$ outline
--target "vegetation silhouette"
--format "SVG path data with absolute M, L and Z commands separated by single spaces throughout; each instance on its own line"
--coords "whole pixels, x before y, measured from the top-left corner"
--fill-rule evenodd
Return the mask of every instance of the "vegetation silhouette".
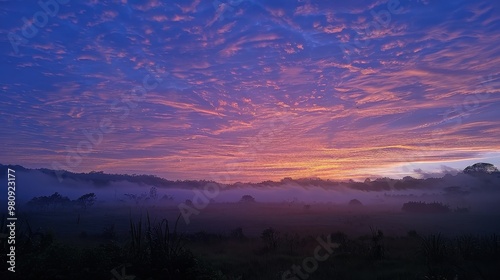
M 405 203 L 402 208 L 402 210 L 406 212 L 419 213 L 447 213 L 451 211 L 449 206 L 444 204 L 440 202 L 431 202 L 433 203 L 419 202 L 412 201 Z

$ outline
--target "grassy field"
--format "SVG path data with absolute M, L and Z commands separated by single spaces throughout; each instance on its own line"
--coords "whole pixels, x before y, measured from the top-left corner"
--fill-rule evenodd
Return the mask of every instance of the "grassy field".
M 97 206 L 87 210 L 68 208 L 49 209 L 19 213 L 20 221 L 16 235 L 16 274 L 1 272 L 2 279 L 254 279 L 496 279 L 500 271 L 500 247 L 499 214 L 473 213 L 415 214 L 402 213 L 398 208 L 372 206 L 351 207 L 328 204 L 320 204 L 308 206 L 273 203 L 258 203 L 247 205 L 232 203 L 211 204 L 197 215 L 191 215 L 189 225 L 180 217 L 176 205 L 157 207 L 116 206 L 112 207 Z M 4 241 L 2 249 L 7 249 Z

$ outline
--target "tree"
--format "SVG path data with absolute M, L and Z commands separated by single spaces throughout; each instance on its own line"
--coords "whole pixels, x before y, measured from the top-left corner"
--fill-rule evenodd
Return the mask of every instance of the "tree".
M 409 201 L 411 202 L 404 203 L 402 209 L 404 212 L 423 213 L 445 213 L 450 212 L 450 209 L 448 205 L 445 205 L 439 202 L 435 202 L 429 203 L 423 202 Z
M 153 186 L 153 187 L 150 188 L 149 197 L 150 198 L 153 200 L 156 200 L 158 197 L 157 188 Z
M 35 197 L 33 198 L 29 201 L 27 203 L 28 206 L 33 207 L 45 208 L 45 207 L 49 206 L 49 200 L 47 196 L 42 196 L 38 197 Z
M 140 195 L 132 194 L 123 194 L 131 200 L 135 202 L 136 205 L 139 205 L 139 203 L 147 198 L 147 195 L 144 193 Z
M 57 192 L 48 197 L 48 203 L 54 206 L 64 206 L 68 204 L 69 204 L 70 200 L 68 197 L 64 197 L 60 194 Z
M 370 253 L 372 258 L 377 259 L 382 259 L 384 256 L 384 247 L 380 242 L 384 236 L 383 232 L 380 230 L 370 227 L 372 235 L 372 245 L 370 249 Z
M 496 173 L 500 171 L 492 164 L 488 163 L 477 163 L 473 165 L 466 167 L 463 172 L 466 174 L 474 175 L 477 174 L 487 174 Z
M 77 205 L 81 206 L 84 210 L 85 210 L 90 207 L 95 203 L 96 199 L 96 195 L 93 193 L 90 193 L 83 195 L 76 200 Z
M 66 206 L 72 201 L 67 197 L 63 196 L 57 192 L 55 192 L 55 193 L 49 196 L 45 196 L 35 197 L 31 199 L 31 200 L 27 202 L 27 205 L 31 207 L 36 207 L 43 208 L 51 206 L 55 207 L 60 206 Z
M 363 205 L 360 201 L 356 199 L 353 199 L 349 201 L 349 205 L 352 206 L 361 206 Z
M 250 195 L 243 195 L 241 199 L 240 198 L 240 203 L 251 203 L 256 202 L 255 198 Z

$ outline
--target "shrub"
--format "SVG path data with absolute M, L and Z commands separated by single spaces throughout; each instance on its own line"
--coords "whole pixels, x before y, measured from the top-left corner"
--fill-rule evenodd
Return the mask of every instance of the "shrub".
M 374 259 L 378 260 L 383 258 L 385 254 L 385 250 L 384 246 L 380 243 L 384 236 L 383 232 L 381 230 L 370 227 L 372 238 L 371 237 L 372 244 L 370 250 L 370 257 Z
M 168 220 L 164 219 L 159 222 L 151 222 L 150 218 L 148 213 L 146 222 L 144 224 L 144 230 L 142 224 L 142 218 L 136 224 L 130 218 L 130 235 L 131 239 L 129 251 L 129 256 L 130 260 L 138 270 L 142 270 L 142 273 L 155 275 L 161 273 L 167 272 L 168 276 L 177 277 L 184 280 L 186 274 L 196 266 L 196 260 L 190 251 L 185 248 L 184 243 L 184 235 L 177 232 L 180 215 L 178 217 L 173 228 L 170 227 Z
M 253 196 L 249 195 L 243 195 L 241 199 L 240 198 L 240 203 L 252 203 L 256 202 L 255 198 Z
M 422 247 L 424 256 L 426 260 L 429 264 L 437 264 L 442 263 L 445 259 L 447 252 L 447 247 L 446 242 L 442 236 L 440 234 L 436 235 L 432 235 L 422 238 Z
M 363 204 L 357 199 L 353 199 L 351 200 L 350 200 L 348 204 L 351 206 L 362 206 Z
M 81 206 L 84 210 L 85 210 L 90 207 L 95 203 L 96 199 L 96 195 L 93 193 L 90 193 L 83 195 L 76 200 L 77 205 Z
M 435 202 L 429 203 L 421 202 L 409 201 L 411 202 L 404 203 L 402 209 L 402 210 L 406 212 L 421 213 L 445 213 L 450 212 L 450 209 L 448 205 L 445 205 L 439 202 Z

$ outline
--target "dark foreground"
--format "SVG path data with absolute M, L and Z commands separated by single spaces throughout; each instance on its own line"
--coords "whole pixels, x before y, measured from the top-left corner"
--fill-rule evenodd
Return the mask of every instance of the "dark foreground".
M 218 205 L 193 218 L 191 225 L 186 225 L 181 217 L 177 222 L 175 209 L 97 209 L 85 212 L 63 211 L 39 211 L 25 213 L 16 230 L 15 273 L 7 271 L 7 255 L 10 245 L 2 237 L 2 266 L 1 279 L 136 279 L 369 279 L 497 279 L 500 272 L 500 237 L 494 225 L 484 224 L 491 219 L 472 213 L 461 214 L 449 213 L 440 215 L 428 214 L 403 214 L 395 212 L 378 212 L 351 210 L 331 212 L 325 218 L 324 211 L 314 212 L 316 208 L 287 210 L 274 215 L 262 216 L 264 209 L 276 207 L 271 205 L 229 211 L 228 205 Z M 1 226 L 2 234 L 9 234 L 5 222 Z M 484 228 L 475 227 L 474 220 L 483 222 Z M 447 227 L 442 221 L 451 221 Z

